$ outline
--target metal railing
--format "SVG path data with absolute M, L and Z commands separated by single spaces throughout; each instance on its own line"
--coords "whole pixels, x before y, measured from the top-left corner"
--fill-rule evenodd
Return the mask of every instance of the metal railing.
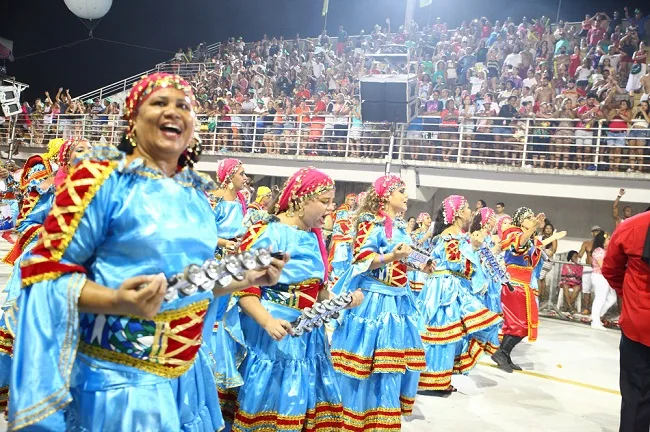
M 175 62 L 173 58 L 171 60 L 159 64 L 155 67 L 121 80 L 84 94 L 74 98 L 74 100 L 80 100 L 84 101 L 90 99 L 102 99 L 115 94 L 118 93 L 129 90 L 132 86 L 144 76 L 157 72 L 173 72 L 177 69 L 172 68 L 175 65 L 187 65 L 187 63 L 179 62 Z M 222 43 L 215 43 L 206 47 L 208 55 L 213 55 L 219 51 Z M 191 71 L 189 69 L 178 69 L 179 73 Z M 190 77 L 192 75 L 182 75 L 186 78 Z
M 436 117 L 422 117 L 412 124 L 396 124 L 362 123 L 350 117 L 315 114 L 267 115 L 230 114 L 226 115 L 197 115 L 199 133 L 205 154 L 246 153 L 260 157 L 288 155 L 298 157 L 319 156 L 337 158 L 354 158 L 372 163 L 385 161 L 390 139 L 394 137 L 394 149 L 391 153 L 392 159 L 415 165 L 438 163 L 481 166 L 487 165 L 515 167 L 524 170 L 619 171 L 650 173 L 650 128 L 610 129 L 606 121 L 595 122 L 589 128 L 571 119 L 507 119 L 491 117 L 462 117 L 458 120 Z M 19 117 L 12 126 L 5 126 L 4 135 L 11 137 L 13 132 L 17 144 L 28 147 L 42 147 L 50 139 L 60 137 L 84 136 L 92 140 L 117 144 L 127 124 L 116 115 L 72 115 Z
M 566 254 L 557 254 L 541 284 L 538 280 L 539 290 L 539 312 L 541 316 L 590 324 L 592 318 L 591 314 L 596 297 L 603 294 L 596 290 L 592 281 L 593 271 L 591 267 L 566 261 Z M 613 328 L 618 328 L 618 318 L 620 314 L 620 305 L 617 301 L 604 314 L 601 319 L 604 325 Z M 566 277 L 567 272 L 566 266 L 578 266 L 580 275 L 576 278 Z

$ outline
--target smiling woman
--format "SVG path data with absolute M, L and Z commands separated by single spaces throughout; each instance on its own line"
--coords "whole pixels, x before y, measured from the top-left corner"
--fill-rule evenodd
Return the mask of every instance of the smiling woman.
M 202 338 L 207 309 L 215 297 L 256 284 L 274 284 L 285 262 L 277 260 L 266 270 L 247 272 L 245 278 L 222 289 L 199 287 L 166 299 L 167 280 L 193 264 L 202 264 L 213 257 L 218 237 L 213 213 L 205 193 L 216 186 L 190 168 L 198 158 L 198 142 L 194 139 L 194 99 L 189 84 L 177 75 L 153 74 L 137 83 L 126 100 L 128 129 L 119 148 L 97 145 L 73 163 L 66 178 L 58 188 L 50 214 L 45 220 L 39 242 L 21 263 L 23 290 L 18 302 L 18 321 L 11 374 L 9 429 L 113 431 L 153 430 L 166 432 L 219 430 L 223 426 L 209 350 Z M 213 321 L 205 325 L 211 331 Z

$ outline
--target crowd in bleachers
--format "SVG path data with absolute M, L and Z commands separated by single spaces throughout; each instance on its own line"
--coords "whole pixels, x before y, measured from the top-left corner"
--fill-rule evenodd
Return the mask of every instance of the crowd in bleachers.
M 439 17 L 432 25 L 407 30 L 376 26 L 373 31 L 352 38 L 341 26 L 335 38 L 324 32 L 316 39 L 264 37 L 261 41 L 246 44 L 242 38 L 228 40 L 213 54 L 204 43 L 194 49 L 180 50 L 172 62 L 172 69 L 190 77 L 200 103 L 196 113 L 203 117 L 201 134 L 208 149 L 221 152 L 250 151 L 278 154 L 334 155 L 380 157 L 388 148 L 389 126 L 362 123 L 359 77 L 369 74 L 412 72 L 418 76 L 419 116 L 402 135 L 403 156 L 421 160 L 523 165 L 554 168 L 650 172 L 648 139 L 650 78 L 646 65 L 645 26 L 650 16 L 626 10 L 622 13 L 588 15 L 581 23 L 553 23 L 547 18 L 497 21 L 493 22 L 484 17 L 465 22 L 452 31 Z M 95 123 L 119 113 L 119 106 L 109 100 L 72 101 L 68 93 L 60 90 L 54 101 L 48 96 L 23 110 L 25 133 L 29 133 L 30 121 L 52 122 L 53 113 L 89 114 Z M 403 68 L 374 61 L 364 55 L 377 52 L 387 45 L 403 45 L 408 49 L 410 62 Z M 106 124 L 95 131 L 108 131 Z M 199 69 L 187 67 L 201 62 Z

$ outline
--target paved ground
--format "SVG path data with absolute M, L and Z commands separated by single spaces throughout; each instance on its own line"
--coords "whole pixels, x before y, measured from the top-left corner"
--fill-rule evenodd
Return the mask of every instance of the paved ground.
M 513 359 L 527 370 L 513 374 L 507 374 L 493 367 L 490 359 L 485 357 L 469 377 L 455 377 L 454 384 L 460 391 L 448 398 L 418 397 L 413 416 L 404 422 L 403 430 L 407 432 L 442 431 L 467 432 L 503 432 L 546 431 L 613 432 L 617 430 L 620 399 L 618 392 L 618 341 L 620 334 L 615 330 L 595 331 L 584 325 L 545 319 L 541 322 L 539 341 L 533 344 L 522 343 L 514 350 Z M 4 286 L 11 270 L 8 266 L 0 265 L 0 286 Z M 0 253 L 4 254 L 8 247 L 5 241 L 0 240 Z M 0 419 L 0 432 L 6 431 L 6 424 Z

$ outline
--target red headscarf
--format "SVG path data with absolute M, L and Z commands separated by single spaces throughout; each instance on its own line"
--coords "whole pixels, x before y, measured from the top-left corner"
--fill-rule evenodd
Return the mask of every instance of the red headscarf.
M 56 187 L 59 187 L 64 181 L 67 175 L 68 171 L 68 166 L 70 162 L 70 158 L 73 151 L 79 143 L 84 142 L 89 142 L 85 139 L 81 138 L 71 138 L 63 142 L 58 152 L 56 161 L 59 168 L 55 176 L 54 182 Z
M 506 221 L 510 223 L 512 223 L 512 218 L 509 216 L 503 216 L 498 220 L 497 225 L 497 231 L 499 239 L 502 239 L 504 230 L 503 229 L 503 225 Z
M 225 188 L 231 182 L 232 178 L 237 172 L 242 165 L 242 163 L 240 160 L 233 158 L 229 158 L 223 160 L 218 163 L 217 170 L 217 175 L 219 182 L 221 188 Z M 236 194 L 238 199 L 241 203 L 244 215 L 247 213 L 247 201 L 245 196 L 241 191 L 237 191 Z
M 330 190 L 334 189 L 334 182 L 332 178 L 326 174 L 312 167 L 301 169 L 288 179 L 283 188 L 277 203 L 273 211 L 274 215 L 288 211 L 293 211 L 302 207 L 306 201 L 314 197 Z M 316 234 L 318 241 L 321 255 L 325 268 L 324 281 L 328 281 L 328 254 L 323 237 L 321 228 L 312 228 L 312 232 Z
M 134 85 L 125 101 L 124 114 L 124 119 L 129 120 L 128 132 L 131 132 L 133 127 L 133 120 L 135 117 L 138 109 L 146 99 L 156 91 L 165 88 L 171 87 L 183 91 L 191 100 L 193 106 L 195 103 L 195 98 L 190 84 L 185 79 L 180 76 L 167 73 L 155 73 L 144 77 Z
M 404 183 L 399 176 L 391 175 L 387 175 L 378 178 L 373 184 L 373 189 L 378 196 L 381 204 L 385 204 L 393 192 L 404 185 Z M 380 207 L 377 213 L 380 216 L 385 218 L 384 228 L 387 238 L 392 239 L 392 229 L 393 221 L 380 205 Z

